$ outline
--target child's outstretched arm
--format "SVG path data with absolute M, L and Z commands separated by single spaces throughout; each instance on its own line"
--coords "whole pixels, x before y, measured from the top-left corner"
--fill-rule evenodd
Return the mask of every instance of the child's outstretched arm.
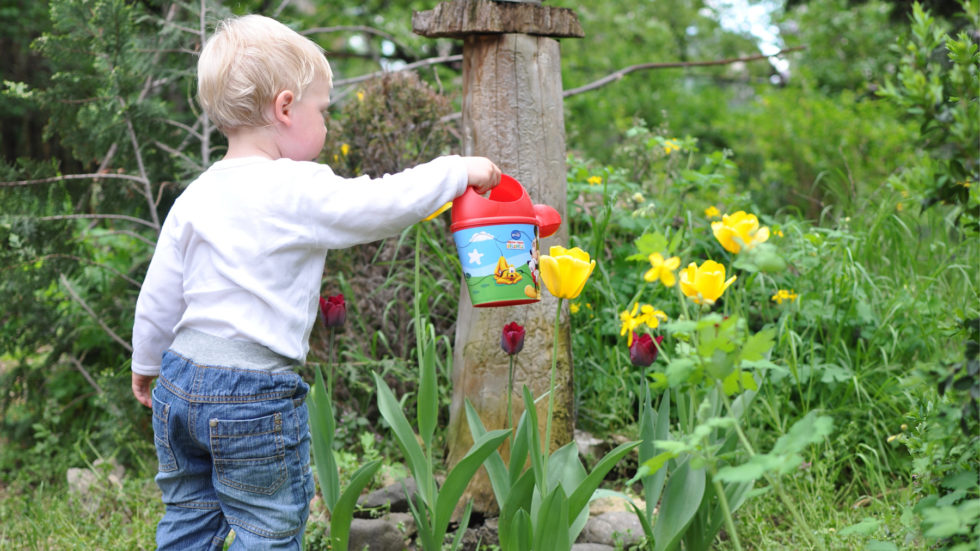
M 491 161 L 484 157 L 463 157 L 467 167 L 468 185 L 474 188 L 476 192 L 482 195 L 499 184 L 501 173 L 500 169 Z

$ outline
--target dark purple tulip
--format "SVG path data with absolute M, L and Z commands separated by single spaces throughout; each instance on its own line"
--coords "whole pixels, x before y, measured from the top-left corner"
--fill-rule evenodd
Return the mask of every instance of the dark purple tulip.
M 326 327 L 338 327 L 343 326 L 346 320 L 346 304 L 342 293 L 325 298 L 321 297 L 319 299 L 320 307 Z
M 657 358 L 659 351 L 658 347 L 664 337 L 660 335 L 654 339 L 648 334 L 644 334 L 639 336 L 634 336 L 633 343 L 629 349 L 630 360 L 633 365 L 639 367 L 647 367 L 653 363 Z
M 516 355 L 522 350 L 524 343 L 525 329 L 515 322 L 511 322 L 503 327 L 501 339 L 501 346 L 505 353 L 509 355 Z

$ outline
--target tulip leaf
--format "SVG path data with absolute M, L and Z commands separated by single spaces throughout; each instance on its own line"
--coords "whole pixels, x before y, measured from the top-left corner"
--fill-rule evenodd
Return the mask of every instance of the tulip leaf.
M 500 506 L 501 510 L 499 520 L 499 533 L 501 541 L 512 541 L 513 533 L 520 531 L 520 517 L 527 516 L 527 521 L 530 526 L 529 512 L 535 487 L 534 470 L 528 470 L 523 473 L 511 487 L 507 500 Z M 529 532 L 520 539 L 530 544 L 530 534 Z
M 432 475 L 431 468 L 421 447 L 402 410 L 401 406 L 388 386 L 378 374 L 373 373 L 376 382 L 378 407 L 383 417 L 389 424 L 404 455 L 409 468 L 418 483 L 419 496 L 427 503 L 432 503 L 434 496 L 430 495 L 429 486 L 425 481 L 430 480 Z
M 510 452 L 509 466 L 508 469 L 510 476 L 510 483 L 512 487 L 521 475 L 527 462 L 529 437 L 528 436 L 528 415 L 525 410 L 520 417 L 515 435 L 511 442 L 512 446 Z
M 454 538 L 450 547 L 450 551 L 455 551 L 460 548 L 461 542 L 469 524 L 473 506 L 473 500 L 468 500 L 462 516 L 459 522 Z
M 450 522 L 453 511 L 471 479 L 487 457 L 496 451 L 499 446 L 509 435 L 509 431 L 501 429 L 488 432 L 476 440 L 468 452 L 453 468 L 447 476 L 436 501 L 434 526 L 439 536 L 436 540 L 441 541 L 441 536 Z
M 640 434 L 641 438 L 641 443 L 638 449 L 638 461 L 641 466 L 645 466 L 646 461 L 655 456 L 657 448 L 653 441 L 669 439 L 670 393 L 663 393 L 659 411 L 655 411 L 652 406 L 650 394 L 648 388 L 644 394 L 645 397 L 641 412 Z M 649 504 L 657 504 L 666 478 L 666 470 L 657 469 L 649 469 L 650 474 L 641 477 L 638 470 L 637 477 L 642 480 L 644 500 Z M 649 506 L 646 511 L 645 518 L 641 520 L 648 523 L 652 522 L 653 506 Z
M 308 404 L 314 461 L 321 488 L 325 506 L 332 513 L 339 498 L 339 488 L 340 484 L 336 459 L 333 452 L 333 439 L 335 431 L 335 424 L 330 394 L 325 387 L 321 370 L 319 366 L 315 366 L 315 380 Z
M 496 500 L 498 504 L 503 504 L 506 500 L 510 487 L 510 483 L 506 467 L 502 458 L 499 453 L 491 453 L 484 465 L 487 471 Z M 465 408 L 467 420 L 472 438 L 475 442 L 480 438 L 484 436 L 487 432 L 478 414 L 469 399 L 465 399 Z
M 684 461 L 680 466 L 673 470 L 667 483 L 661 503 L 660 510 L 653 530 L 655 541 L 654 551 L 665 551 L 675 549 L 700 506 L 705 490 L 706 475 L 704 469 L 692 469 L 689 461 Z
M 586 478 L 574 491 L 569 499 L 568 509 L 570 516 L 577 516 L 588 504 L 592 495 L 602 482 L 605 476 L 620 460 L 625 455 L 640 444 L 639 440 L 622 444 L 609 452 L 600 460 Z
M 547 481 L 545 473 L 545 463 L 542 455 L 536 408 L 529 389 L 526 385 L 523 388 L 523 397 L 525 404 L 525 413 L 527 414 L 529 427 L 527 441 L 535 478 L 535 482 L 539 489 L 540 493 L 544 494 L 545 492 Z
M 347 487 L 341 495 L 334 508 L 331 512 L 330 535 L 334 549 L 347 549 L 350 528 L 357 499 L 363 490 L 371 481 L 382 464 L 382 460 L 374 460 L 360 467 L 353 475 Z
M 530 516 L 525 509 L 520 509 L 514 514 L 513 528 L 504 535 L 503 526 L 501 523 L 501 548 L 516 551 L 531 551 L 532 537 Z
M 568 537 L 569 511 L 568 500 L 564 491 L 560 485 L 555 487 L 553 491 L 544 498 L 538 510 L 537 522 L 534 526 L 534 543 L 533 550 L 538 551 L 566 551 L 572 547 Z

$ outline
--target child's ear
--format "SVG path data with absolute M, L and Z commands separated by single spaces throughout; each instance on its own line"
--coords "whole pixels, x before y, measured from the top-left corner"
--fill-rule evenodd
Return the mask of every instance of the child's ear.
M 295 97 L 292 91 L 287 89 L 280 92 L 276 95 L 274 102 L 274 114 L 275 120 L 289 126 L 291 122 L 292 109 L 295 102 Z

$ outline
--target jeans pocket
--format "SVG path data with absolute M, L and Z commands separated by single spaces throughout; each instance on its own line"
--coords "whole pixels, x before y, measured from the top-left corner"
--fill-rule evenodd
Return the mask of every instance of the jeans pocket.
M 152 426 L 154 434 L 154 442 L 158 459 L 158 468 L 159 472 L 171 472 L 178 469 L 177 461 L 171 447 L 170 440 L 170 404 L 164 402 L 157 397 L 155 393 L 152 396 L 152 409 L 153 415 L 152 422 Z
M 213 460 L 218 481 L 228 486 L 252 493 L 267 495 L 273 494 L 287 481 L 287 472 L 282 413 L 278 413 L 254 419 L 236 420 L 225 420 L 214 418 L 209 421 L 209 429 Z

